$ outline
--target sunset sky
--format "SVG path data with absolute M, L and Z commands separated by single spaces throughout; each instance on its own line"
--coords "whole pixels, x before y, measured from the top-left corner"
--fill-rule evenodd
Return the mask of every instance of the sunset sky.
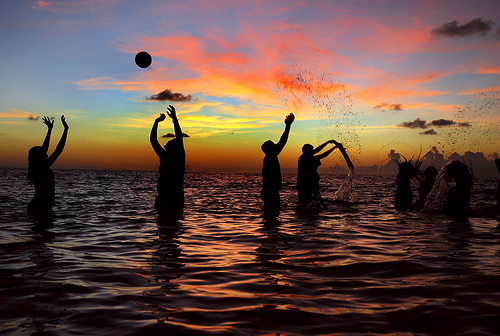
M 64 114 L 70 127 L 66 148 L 54 167 L 87 168 L 158 169 L 158 160 L 149 143 L 149 133 L 154 120 L 170 103 L 176 107 L 183 132 L 189 135 L 185 140 L 187 163 L 192 169 L 225 168 L 240 170 L 260 170 L 263 156 L 259 146 L 266 140 L 278 141 L 284 127 L 283 118 L 292 111 L 296 116 L 288 143 L 279 158 L 283 169 L 296 167 L 303 143 L 319 144 L 332 138 L 341 141 L 350 153 L 356 166 L 386 165 L 391 149 L 411 159 L 434 148 L 447 157 L 452 153 L 479 152 L 491 161 L 500 150 L 500 2 L 488 0 L 408 1 L 183 1 L 77 0 L 40 1 L 20 0 L 0 2 L 0 166 L 26 167 L 29 147 L 42 144 L 46 129 L 40 116 L 56 117 L 50 151 L 54 148 L 62 132 L 60 115 Z M 154 61 L 148 69 L 139 68 L 134 61 L 135 54 L 144 50 L 152 55 Z M 343 165 L 341 154 L 335 152 L 322 162 L 324 166 Z M 174 132 L 168 117 L 159 127 L 159 136 Z

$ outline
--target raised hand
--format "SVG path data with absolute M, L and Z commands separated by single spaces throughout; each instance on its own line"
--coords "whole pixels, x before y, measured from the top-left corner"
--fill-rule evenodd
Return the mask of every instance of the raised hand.
M 68 124 L 66 122 L 65 117 L 63 114 L 61 117 L 61 121 L 63 125 L 65 130 L 68 130 L 69 128 Z
M 167 109 L 167 113 L 170 118 L 174 119 L 178 118 L 176 116 L 176 111 L 174 107 L 175 106 L 169 105 L 169 107 Z
M 335 147 L 342 148 L 343 148 L 343 145 L 340 143 L 334 140 L 330 140 L 329 142 L 334 144 L 337 146 Z
M 54 121 L 49 118 L 45 116 L 42 119 L 43 122 L 46 126 L 47 124 L 48 129 L 51 130 L 53 129 Z
M 294 114 L 292 113 L 290 113 L 290 114 L 286 116 L 284 123 L 287 125 L 291 125 L 293 122 L 295 118 Z
M 159 117 L 157 119 L 156 117 L 156 122 L 160 122 L 166 119 L 166 117 L 164 113 L 161 113 Z

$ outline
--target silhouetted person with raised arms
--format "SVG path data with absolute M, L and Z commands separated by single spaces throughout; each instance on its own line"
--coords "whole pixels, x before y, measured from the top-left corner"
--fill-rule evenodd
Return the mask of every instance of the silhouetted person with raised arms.
M 55 193 L 54 176 L 53 172 L 50 168 L 63 151 L 66 141 L 69 127 L 63 114 L 61 121 L 64 127 L 64 130 L 60 140 L 53 153 L 49 156 L 47 154 L 54 122 L 47 117 L 42 118 L 43 122 L 48 128 L 46 136 L 42 145 L 33 147 L 29 150 L 28 157 L 28 179 L 34 184 L 35 190 L 35 194 L 28 206 L 28 212 L 36 214 L 50 214 L 52 210 L 52 206 L 55 205 Z
M 291 126 L 295 118 L 291 112 L 285 119 L 285 129 L 278 143 L 268 140 L 262 144 L 261 148 L 265 155 L 262 168 L 263 184 L 261 192 L 261 197 L 264 203 L 264 213 L 265 217 L 275 217 L 279 214 L 280 206 L 280 196 L 279 192 L 282 184 L 282 179 L 278 157 L 287 142 Z
M 308 144 L 303 145 L 302 150 L 302 154 L 299 158 L 298 163 L 297 186 L 299 202 L 299 207 L 304 208 L 309 205 L 316 204 L 322 206 L 324 205 L 319 192 L 319 185 L 320 177 L 318 172 L 318 168 L 321 164 L 321 159 L 326 158 L 335 149 L 340 145 L 334 140 L 330 140 L 314 148 L 312 145 Z M 318 154 L 327 144 L 335 144 L 335 146 L 320 154 Z
M 154 123 L 150 135 L 150 142 L 155 152 L 160 159 L 159 174 L 159 178 L 157 186 L 158 195 L 156 198 L 154 208 L 160 211 L 171 213 L 178 213 L 182 211 L 184 204 L 184 195 L 183 186 L 185 167 L 185 153 L 183 141 L 183 135 L 176 114 L 175 108 L 171 105 L 167 109 L 167 114 L 172 120 L 174 126 L 175 138 L 167 142 L 163 148 L 157 140 L 157 135 L 158 123 L 166 119 L 165 113 L 161 113 Z

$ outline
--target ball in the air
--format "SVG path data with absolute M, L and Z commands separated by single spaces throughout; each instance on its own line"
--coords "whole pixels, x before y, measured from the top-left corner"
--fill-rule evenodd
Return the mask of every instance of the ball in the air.
M 152 62 L 152 58 L 150 54 L 149 53 L 145 51 L 140 51 L 135 57 L 135 61 L 138 67 L 139 66 L 141 68 L 146 68 L 150 66 Z

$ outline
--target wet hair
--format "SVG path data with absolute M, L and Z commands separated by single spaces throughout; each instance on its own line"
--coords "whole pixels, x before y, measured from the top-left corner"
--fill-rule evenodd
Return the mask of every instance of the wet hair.
M 405 176 L 409 178 L 411 178 L 415 176 L 417 172 L 417 171 L 411 162 L 406 161 L 404 162 L 403 162 L 398 165 L 399 171 L 399 175 L 401 176 Z
M 262 151 L 266 154 L 269 154 L 275 146 L 275 143 L 273 141 L 269 140 L 266 140 L 261 146 Z
M 473 185 L 473 173 L 471 168 L 462 162 L 456 160 L 452 160 L 445 165 L 442 169 L 441 174 L 444 180 L 448 183 L 455 181 L 459 185 L 465 186 L 469 188 Z
M 309 154 L 313 152 L 314 148 L 311 144 L 304 144 L 302 148 L 302 152 L 305 153 Z
M 409 162 L 403 155 L 403 157 L 405 161 L 401 162 L 397 159 L 391 159 L 397 164 L 399 171 L 398 177 L 402 177 L 411 178 L 415 178 L 420 171 L 420 167 L 422 163 L 422 160 L 418 159 L 416 161 L 414 165 L 412 162 L 412 158 Z
M 437 169 L 433 166 L 430 166 L 426 168 L 423 173 L 424 175 L 427 179 L 431 179 L 435 178 L 438 174 L 438 173 Z

